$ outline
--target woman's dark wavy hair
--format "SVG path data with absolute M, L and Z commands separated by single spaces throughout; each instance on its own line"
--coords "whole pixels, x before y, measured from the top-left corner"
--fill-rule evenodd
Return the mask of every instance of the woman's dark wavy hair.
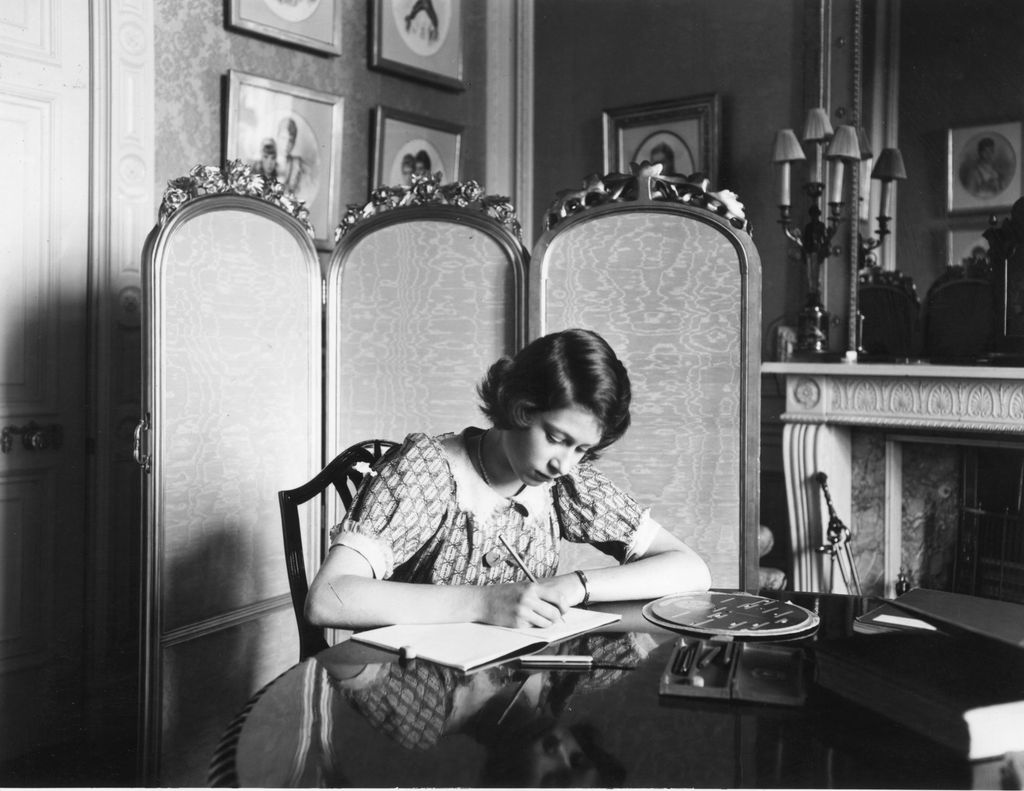
M 607 342 L 596 332 L 580 329 L 569 329 L 536 339 L 511 358 L 501 358 L 491 366 L 478 388 L 482 412 L 499 429 L 526 428 L 535 414 L 576 405 L 585 408 L 597 418 L 602 430 L 601 441 L 585 453 L 584 460 L 592 460 L 624 434 L 630 425 L 631 387 L 627 371 Z

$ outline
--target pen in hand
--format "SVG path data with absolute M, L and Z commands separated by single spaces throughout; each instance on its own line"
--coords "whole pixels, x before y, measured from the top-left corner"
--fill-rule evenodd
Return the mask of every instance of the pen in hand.
M 532 582 L 536 583 L 538 578 L 527 568 L 523 560 L 514 549 L 501 534 L 498 537 L 499 540 L 510 554 L 517 565 L 529 579 Z
M 537 583 L 537 578 L 526 566 L 522 558 L 504 537 L 505 536 L 499 534 L 498 539 L 510 554 L 515 563 L 531 582 Z

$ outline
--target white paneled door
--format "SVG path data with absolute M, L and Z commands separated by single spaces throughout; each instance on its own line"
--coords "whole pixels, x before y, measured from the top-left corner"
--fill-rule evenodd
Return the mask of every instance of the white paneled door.
M 4 148 L 0 203 L 0 427 L 4 431 L 0 457 L 0 761 L 54 742 L 80 737 L 83 640 L 83 590 L 86 525 L 85 467 L 89 170 L 89 3 L 82 0 L 1 0 L 0 5 L 0 135 Z

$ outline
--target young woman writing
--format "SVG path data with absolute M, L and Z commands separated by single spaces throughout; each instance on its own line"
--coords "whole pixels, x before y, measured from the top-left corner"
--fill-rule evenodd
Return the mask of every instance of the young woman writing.
M 558 621 L 569 607 L 593 602 L 653 598 L 675 592 L 708 589 L 711 580 L 706 564 L 694 551 L 659 525 L 631 496 L 614 485 L 592 464 L 602 451 L 621 437 L 629 426 L 630 385 L 627 371 L 604 339 L 594 332 L 575 329 L 540 337 L 512 358 L 503 358 L 492 365 L 479 389 L 483 411 L 493 427 L 431 437 L 413 433 L 373 471 L 332 539 L 331 549 L 310 586 L 305 615 L 313 625 L 359 628 L 386 624 L 473 621 L 509 626 L 546 626 Z M 617 566 L 559 573 L 559 539 L 591 544 L 620 562 Z

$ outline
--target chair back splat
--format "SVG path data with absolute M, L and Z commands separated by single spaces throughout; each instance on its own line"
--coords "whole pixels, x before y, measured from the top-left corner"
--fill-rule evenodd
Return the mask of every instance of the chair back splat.
M 328 647 L 322 630 L 308 623 L 304 616 L 305 601 L 308 594 L 308 583 L 303 545 L 303 531 L 298 507 L 325 493 L 332 485 L 339 496 L 345 512 L 349 509 L 367 471 L 398 444 L 387 440 L 374 439 L 353 444 L 337 456 L 312 479 L 299 487 L 278 492 L 286 562 L 290 591 L 300 639 L 300 661 Z M 326 513 L 325 503 L 321 499 L 320 514 Z

